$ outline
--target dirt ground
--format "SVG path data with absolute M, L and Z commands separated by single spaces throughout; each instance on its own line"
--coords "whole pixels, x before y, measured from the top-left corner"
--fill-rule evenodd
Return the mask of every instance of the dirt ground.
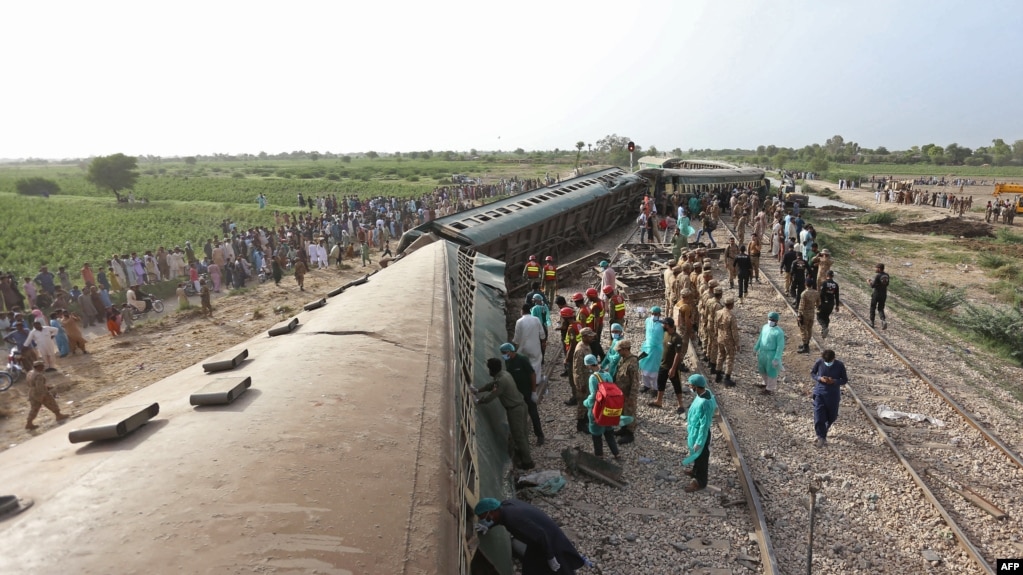
M 58 371 L 47 374 L 47 382 L 57 394 L 57 402 L 62 411 L 72 416 L 63 426 L 70 429 L 75 419 L 107 403 L 153 383 L 269 329 L 275 324 L 291 317 L 306 304 L 323 297 L 330 291 L 377 268 L 375 262 L 372 267 L 331 268 L 313 271 L 305 277 L 305 291 L 300 291 L 293 277 L 285 277 L 278 288 L 272 281 L 259 285 L 250 284 L 245 292 L 237 295 L 215 294 L 213 318 L 203 318 L 196 308 L 176 311 L 167 300 L 167 310 L 161 314 L 150 313 L 148 321 L 137 323 L 135 330 L 114 338 L 103 328 L 96 326 L 85 329 L 89 355 L 76 354 L 57 359 Z M 28 409 L 25 379 L 0 394 L 0 451 L 57 426 L 52 413 L 43 407 L 35 421 L 40 428 L 32 432 L 24 430 Z M 191 298 L 193 306 L 199 304 L 196 298 Z

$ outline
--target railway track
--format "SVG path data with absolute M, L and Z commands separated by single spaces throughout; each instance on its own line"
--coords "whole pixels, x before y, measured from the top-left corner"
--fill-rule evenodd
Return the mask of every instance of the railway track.
M 861 313 L 844 305 L 855 321 L 851 323 L 833 315 L 829 339 L 821 341 L 818 325 L 812 341 L 819 350 L 832 346 L 851 373 L 846 393 L 860 409 L 867 426 L 891 454 L 892 465 L 900 465 L 904 475 L 889 468 L 884 474 L 900 489 L 892 490 L 904 500 L 907 496 L 901 484 L 912 482 L 940 519 L 941 526 L 931 517 L 919 517 L 932 533 L 937 528 L 944 539 L 955 541 L 971 564 L 971 571 L 994 573 L 995 558 L 1019 555 L 1023 502 L 1018 495 L 1023 461 L 1017 453 L 981 423 L 880 333 L 871 328 Z M 795 312 L 781 288 L 773 257 L 763 256 L 761 274 L 775 292 L 775 298 L 758 293 L 754 307 L 777 305 L 780 299 L 791 314 L 783 324 L 789 341 L 798 340 L 798 329 L 793 329 Z M 942 423 L 907 423 L 878 417 L 881 404 L 895 411 L 924 414 Z M 923 560 L 952 563 L 948 548 L 925 540 L 915 543 Z M 912 545 L 915 537 L 870 527 L 868 532 L 901 546 Z M 868 496 L 867 510 L 877 511 L 879 495 Z M 850 416 L 844 412 L 835 428 L 844 429 Z M 868 445 L 869 459 L 881 460 L 873 445 Z M 878 562 L 868 559 L 859 561 L 861 567 L 870 567 Z M 797 359 L 786 355 L 785 364 L 806 363 Z M 879 551 L 882 566 L 890 564 L 889 557 Z M 912 547 L 904 548 L 898 556 L 912 556 Z M 722 217 L 730 233 L 734 233 L 730 219 Z M 845 506 L 850 520 L 857 506 Z M 807 374 L 814 358 L 807 357 Z M 831 497 L 840 505 L 842 496 Z M 784 387 L 802 383 L 790 381 Z

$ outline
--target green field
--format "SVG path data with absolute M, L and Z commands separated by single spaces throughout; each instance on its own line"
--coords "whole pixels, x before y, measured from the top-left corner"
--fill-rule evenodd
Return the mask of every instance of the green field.
M 941 166 L 929 164 L 849 164 L 832 162 L 829 167 L 828 174 L 840 174 L 865 176 L 868 180 L 871 175 L 884 176 L 890 175 L 897 176 L 932 176 L 939 177 L 953 175 L 991 181 L 996 179 L 1000 181 L 1007 178 L 1016 179 L 1023 179 L 1023 167 L 1013 166 L 993 166 L 989 167 L 973 166 Z M 785 164 L 785 169 L 795 171 L 810 170 L 809 163 L 795 161 L 791 161 Z
M 110 192 L 98 189 L 87 181 L 85 164 L 0 165 L 0 271 L 33 276 L 41 264 L 68 267 L 75 279 L 82 263 L 106 261 L 113 253 L 131 253 L 197 242 L 220 234 L 219 222 L 228 217 L 242 228 L 273 224 L 273 210 L 297 211 L 297 193 L 312 197 L 332 194 L 365 198 L 380 196 L 417 197 L 429 193 L 439 186 L 450 184 L 453 173 L 485 178 L 487 184 L 509 177 L 540 178 L 547 172 L 566 174 L 572 169 L 573 153 L 539 163 L 527 163 L 512 154 L 475 161 L 451 161 L 438 158 L 416 160 L 394 157 L 317 160 L 221 161 L 190 164 L 180 161 L 140 161 L 134 197 L 147 199 L 150 203 L 118 204 Z M 61 193 L 47 198 L 16 194 L 16 180 L 39 176 L 59 183 Z M 261 192 L 268 198 L 267 210 L 259 210 L 256 199 Z

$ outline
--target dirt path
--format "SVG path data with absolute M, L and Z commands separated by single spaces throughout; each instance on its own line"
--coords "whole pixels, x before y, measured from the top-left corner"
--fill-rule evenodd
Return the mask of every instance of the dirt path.
M 137 323 L 135 330 L 114 338 L 103 328 L 95 326 L 85 330 L 89 355 L 71 355 L 57 360 L 58 372 L 47 374 L 48 384 L 58 393 L 57 402 L 61 410 L 73 416 L 64 426 L 70 430 L 73 420 L 107 403 L 153 383 L 268 329 L 277 323 L 294 315 L 307 303 L 325 296 L 330 291 L 377 268 L 375 263 L 372 268 L 356 266 L 342 270 L 334 268 L 313 271 L 306 276 L 304 292 L 299 290 L 293 277 L 285 277 L 278 288 L 272 281 L 262 284 L 250 284 L 245 292 L 237 295 L 220 294 L 213 302 L 214 314 L 213 318 L 203 318 L 197 308 L 178 311 L 176 299 L 166 301 L 167 310 L 161 314 L 150 313 L 148 321 Z M 53 414 L 44 408 L 36 419 L 39 429 L 33 432 L 24 430 L 28 409 L 25 381 L 21 380 L 0 396 L 0 451 L 56 426 Z M 199 300 L 191 298 L 194 306 Z

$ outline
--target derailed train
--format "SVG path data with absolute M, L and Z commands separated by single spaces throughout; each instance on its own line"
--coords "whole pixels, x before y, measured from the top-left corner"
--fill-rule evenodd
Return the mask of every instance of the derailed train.
M 485 362 L 505 339 L 506 277 L 516 279 L 528 252 L 560 254 L 633 218 L 648 181 L 613 168 L 430 222 L 402 240 L 402 259 L 300 315 L 297 329 L 279 337 L 259 336 L 213 357 L 220 360 L 246 350 L 249 357 L 232 371 L 208 375 L 198 364 L 0 454 L 0 495 L 15 494 L 27 510 L 0 518 L 0 536 L 7 542 L 0 563 L 2 573 L 233 573 L 265 570 L 280 573 L 511 573 L 511 550 L 507 538 L 474 536 L 472 509 L 480 497 L 508 495 L 506 424 L 499 405 L 474 406 L 467 387 L 487 380 Z M 158 403 L 160 414 L 126 438 L 75 446 L 66 433 L 114 421 Z M 189 398 L 213 382 L 251 377 L 251 389 L 230 405 L 193 408 Z M 429 232 L 442 241 L 414 241 Z M 400 313 L 380 311 L 400 301 Z M 0 499 L 0 515 L 9 503 Z
M 591 244 L 592 240 L 614 229 L 638 213 L 640 202 L 649 189 L 649 182 L 620 168 L 609 168 L 561 182 L 555 185 L 513 196 L 425 223 L 404 234 L 397 252 L 402 253 L 422 237 L 445 239 L 508 263 L 506 282 L 511 290 L 522 287 L 520 276 L 521 267 L 532 253 L 540 256 L 553 255 L 557 259 L 568 250 Z

